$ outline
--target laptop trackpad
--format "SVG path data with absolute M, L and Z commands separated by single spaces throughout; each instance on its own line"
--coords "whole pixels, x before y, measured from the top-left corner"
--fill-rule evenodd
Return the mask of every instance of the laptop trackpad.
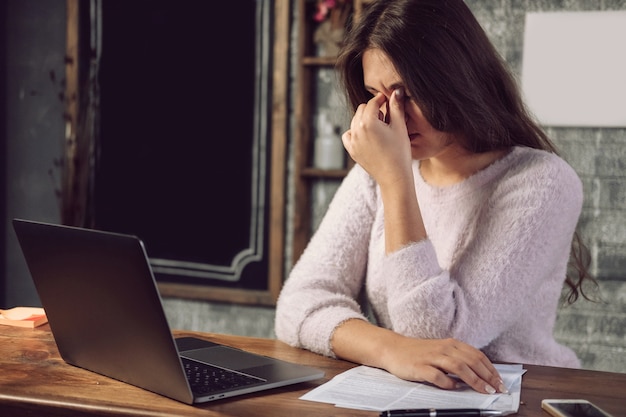
M 241 370 L 273 363 L 272 359 L 257 355 L 251 354 L 241 350 L 224 346 L 214 346 L 216 347 L 203 348 L 181 352 L 181 356 L 214 365 L 236 370 Z

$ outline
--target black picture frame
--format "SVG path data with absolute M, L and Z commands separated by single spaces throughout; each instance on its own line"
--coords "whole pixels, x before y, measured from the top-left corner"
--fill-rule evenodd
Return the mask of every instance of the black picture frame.
M 68 0 L 81 18 L 75 19 L 84 61 L 97 62 L 97 93 L 90 98 L 97 103 L 97 122 L 94 131 L 89 198 L 85 220 L 92 228 L 138 235 L 144 242 L 162 295 L 273 306 L 282 283 L 286 117 L 286 93 L 289 1 L 241 0 L 234 2 L 147 0 L 129 2 L 91 1 L 88 14 L 76 0 Z M 81 105 L 77 107 L 70 119 L 81 120 Z M 78 64 L 76 79 L 86 79 Z M 84 40 L 88 33 L 91 40 L 89 49 Z

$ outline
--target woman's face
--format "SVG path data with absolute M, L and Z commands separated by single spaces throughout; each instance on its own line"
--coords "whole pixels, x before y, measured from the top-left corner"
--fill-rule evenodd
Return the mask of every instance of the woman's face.
M 391 61 L 384 52 L 378 49 L 369 49 L 364 52 L 362 60 L 365 88 L 372 94 L 382 93 L 387 99 L 387 104 L 391 95 L 398 88 L 404 88 L 404 98 L 405 120 L 411 144 L 411 154 L 413 159 L 418 160 L 430 159 L 439 155 L 447 149 L 452 141 L 449 134 L 435 129 L 425 118 L 420 108 L 412 98 L 410 92 L 406 90 L 404 82 L 400 77 Z M 386 119 L 387 115 L 387 105 L 383 105 L 380 110 Z

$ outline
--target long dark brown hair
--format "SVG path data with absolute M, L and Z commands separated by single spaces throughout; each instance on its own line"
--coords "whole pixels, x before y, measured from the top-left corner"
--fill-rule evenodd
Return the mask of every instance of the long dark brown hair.
M 504 60 L 491 43 L 483 29 L 463 0 L 377 0 L 367 6 L 366 12 L 349 31 L 337 62 L 337 68 L 353 110 L 373 96 L 364 87 L 362 56 L 367 49 L 376 48 L 385 53 L 393 63 L 405 86 L 430 124 L 438 130 L 458 135 L 465 149 L 478 153 L 518 146 L 540 149 L 558 154 L 556 147 L 526 109 L 516 81 Z M 567 299 L 572 304 L 580 295 L 587 298 L 582 286 L 585 280 L 595 281 L 588 271 L 590 258 L 576 231 L 572 244 L 571 267 L 565 281 L 570 289 Z

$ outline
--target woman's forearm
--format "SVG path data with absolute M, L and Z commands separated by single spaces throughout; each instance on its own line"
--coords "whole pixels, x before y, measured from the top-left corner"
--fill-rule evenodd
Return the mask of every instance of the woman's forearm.
M 385 245 L 387 254 L 397 251 L 408 244 L 420 241 L 426 239 L 427 235 L 421 214 L 412 178 L 407 177 L 392 186 L 381 187 L 381 195 L 384 207 L 385 215 Z
M 453 389 L 458 387 L 458 382 L 448 375 L 452 373 L 478 392 L 490 394 L 497 392 L 508 392 L 494 366 L 480 350 L 454 339 L 422 339 L 410 338 L 360 319 L 350 319 L 336 328 L 331 341 L 332 348 L 336 356 L 345 360 L 386 370 L 402 379 L 431 383 L 445 389 Z
M 334 354 L 339 358 L 353 362 L 375 367 L 386 369 L 383 357 L 385 354 L 386 346 L 400 335 L 390 330 L 376 326 L 363 320 L 352 319 L 344 322 L 334 331 L 331 343 Z

